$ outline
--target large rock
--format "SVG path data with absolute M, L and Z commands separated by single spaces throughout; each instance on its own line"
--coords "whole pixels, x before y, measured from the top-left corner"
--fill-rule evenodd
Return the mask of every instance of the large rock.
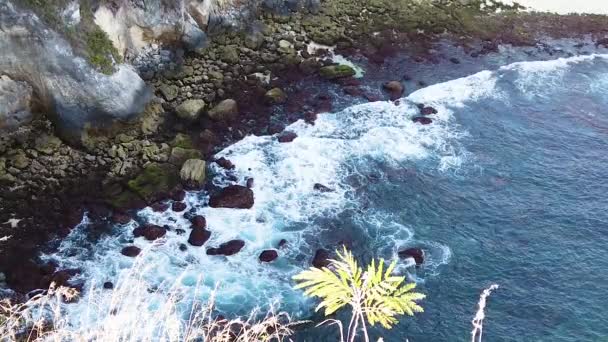
M 178 117 L 185 120 L 193 121 L 197 120 L 200 116 L 206 105 L 204 101 L 200 99 L 194 99 L 190 100 L 187 100 L 180 104 L 175 110 Z
M 124 247 L 121 251 L 121 254 L 125 256 L 131 257 L 135 257 L 139 255 L 141 251 L 141 249 L 135 246 L 126 246 L 128 247 Z
M 207 255 L 223 255 L 228 256 L 233 255 L 239 252 L 244 246 L 245 242 L 241 240 L 232 240 L 222 244 L 216 248 L 210 248 L 206 250 Z
M 175 168 L 167 164 L 158 164 L 152 163 L 145 167 L 143 171 L 135 178 L 128 182 L 128 188 L 133 192 L 139 195 L 143 199 L 149 203 L 153 203 L 160 198 L 165 197 L 179 182 L 179 178 L 175 169 Z
M 346 65 L 331 65 L 323 67 L 319 70 L 320 75 L 326 79 L 332 80 L 340 78 L 351 77 L 356 74 L 355 70 L 351 67 Z
M 278 257 L 278 252 L 275 250 L 265 250 L 260 254 L 259 259 L 262 262 L 271 262 L 277 259 Z
M 423 264 L 424 263 L 425 255 L 424 251 L 420 248 L 407 248 L 409 249 L 402 250 L 398 252 L 399 257 L 402 258 L 413 258 L 415 262 L 417 267 Z
M 187 160 L 192 159 L 198 159 L 201 157 L 201 153 L 198 150 L 189 148 L 174 147 L 171 151 L 169 158 L 169 163 L 174 165 L 179 166 L 183 165 Z
M 35 15 L 14 5 L 14 0 L 0 1 L 0 74 L 6 75 L 14 80 L 23 80 L 32 88 L 44 110 L 54 122 L 55 126 L 62 137 L 76 143 L 80 143 L 84 129 L 105 128 L 109 122 L 128 120 L 134 118 L 145 109 L 146 105 L 152 98 L 152 92 L 131 66 L 119 65 L 111 75 L 100 73 L 75 52 L 71 45 L 55 31 L 50 29 Z
M 235 119 L 238 115 L 238 106 L 236 101 L 232 99 L 227 99 L 222 101 L 210 110 L 208 111 L 208 115 L 212 120 L 217 121 L 230 121 Z
M 162 237 L 166 235 L 166 229 L 157 225 L 153 225 L 149 224 L 150 225 L 146 225 L 139 227 L 135 228 L 133 232 L 134 237 L 143 237 L 149 241 L 153 241 Z
M 317 268 L 321 268 L 329 266 L 331 262 L 329 260 L 331 256 L 330 252 L 324 249 L 318 249 L 316 252 L 314 257 L 312 261 L 312 265 Z
M 254 203 L 254 195 L 252 190 L 246 187 L 238 185 L 231 185 L 216 193 L 212 194 L 209 201 L 209 205 L 214 208 L 229 208 L 250 209 Z
M 197 186 L 201 186 L 205 180 L 205 176 L 206 166 L 205 161 L 198 159 L 188 159 L 183 165 L 180 172 L 180 176 L 183 182 L 189 185 Z
M 11 130 L 23 123 L 28 122 L 32 116 L 31 110 L 32 92 L 32 88 L 25 82 L 15 81 L 6 76 L 0 76 L 0 132 Z
M 203 245 L 207 242 L 211 235 L 211 232 L 210 232 L 204 228 L 194 228 L 191 232 L 188 241 L 188 243 L 194 246 L 198 246 L 199 247 Z

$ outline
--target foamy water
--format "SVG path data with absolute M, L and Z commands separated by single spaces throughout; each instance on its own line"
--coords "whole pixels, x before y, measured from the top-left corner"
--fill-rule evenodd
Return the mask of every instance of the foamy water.
M 189 246 L 186 252 L 180 251 L 179 244 L 187 244 L 190 222 L 180 213 L 155 213 L 148 207 L 137 214 L 148 223 L 173 227 L 165 237 L 152 243 L 141 238 L 133 239 L 132 230 L 137 226 L 136 222 L 114 228 L 113 233 L 93 243 L 86 240 L 88 223 L 86 219 L 62 242 L 58 252 L 44 257 L 57 261 L 62 268 L 80 268 L 83 272 L 79 277 L 86 283 L 82 300 L 65 308 L 73 328 L 89 328 L 104 321 L 104 317 L 116 303 L 111 291 L 90 291 L 109 280 L 120 287 L 122 283 L 139 290 L 127 295 L 128 307 L 155 312 L 161 310 L 168 296 L 178 293 L 185 313 L 193 298 L 204 300 L 218 284 L 217 301 L 219 310 L 226 313 L 244 313 L 256 306 L 263 306 L 272 301 L 280 303 L 282 309 L 302 315 L 310 311 L 310 305 L 300 293 L 292 289 L 291 276 L 309 266 L 316 248 L 325 244 L 321 239 L 326 228 L 319 221 L 335 218 L 349 209 L 356 213 L 353 219 L 375 236 L 374 245 L 389 249 L 377 255 L 396 258 L 398 249 L 409 246 L 423 246 L 427 251 L 426 276 L 441 276 L 441 266 L 450 262 L 453 253 L 448 246 L 432 241 L 416 240 L 416 228 L 394 221 L 391 213 L 371 213 L 362 208 L 348 180 L 350 176 L 373 174 L 376 162 L 399 169 L 404 161 L 425 160 L 441 172 L 455 172 L 474 159 L 458 142 L 469 134 L 456 123 L 452 109 L 464 107 L 467 102 L 488 98 L 508 100 L 498 84 L 504 72 L 518 72 L 523 91 L 538 79 L 535 73 L 552 74 L 580 59 L 513 64 L 496 72 L 484 71 L 471 76 L 427 87 L 412 94 L 397 105 L 390 102 L 376 102 L 351 107 L 341 112 L 320 114 L 314 126 L 299 120 L 286 129 L 299 135 L 293 142 L 281 144 L 272 136 L 250 136 L 220 152 L 217 156 L 229 158 L 236 166 L 235 171 L 227 171 L 213 165 L 214 183 L 222 186 L 235 183 L 227 180 L 227 172 L 237 176 L 237 184 L 244 184 L 248 178 L 254 178 L 255 205 L 247 210 L 207 208 L 208 195 L 203 192 L 188 193 L 186 200 L 189 211 L 205 216 L 212 237 L 204 247 Z M 245 247 L 237 255 L 226 257 L 206 255 L 206 249 L 235 238 L 245 240 Z M 438 109 L 431 125 L 420 125 L 410 120 L 419 113 L 415 103 L 431 105 Z M 279 250 L 279 259 L 270 264 L 261 264 L 257 258 L 263 250 L 276 248 L 281 238 L 288 241 L 287 247 Z M 120 249 L 131 242 L 144 250 L 143 256 L 137 259 L 121 256 Z M 398 272 L 410 273 L 412 278 L 422 282 L 425 278 L 417 276 L 407 260 L 400 263 Z M 321 193 L 313 189 L 317 182 L 335 191 Z M 175 228 L 186 229 L 186 234 L 178 235 Z M 98 310 L 91 310 L 91 303 L 95 304 Z M 137 324 L 128 320 L 124 324 Z

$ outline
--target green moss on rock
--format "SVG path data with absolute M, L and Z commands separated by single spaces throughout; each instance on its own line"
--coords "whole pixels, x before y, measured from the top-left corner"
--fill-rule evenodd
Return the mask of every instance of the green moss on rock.
M 91 31 L 87 33 L 86 40 L 86 50 L 89 62 L 96 67 L 102 72 L 106 74 L 110 74 L 114 71 L 113 67 L 114 61 L 119 62 L 121 61 L 120 55 L 105 32 L 100 27 L 94 27 Z
M 356 74 L 355 70 L 349 66 L 345 65 L 330 65 L 332 66 L 327 66 L 320 68 L 319 72 L 321 76 L 327 79 L 336 79 L 340 78 L 351 77 Z
M 143 198 L 148 203 L 152 202 L 157 198 L 158 194 L 165 194 L 172 190 L 179 182 L 179 176 L 175 167 L 167 164 L 162 164 L 152 163 L 145 167 L 143 171 L 138 176 L 127 183 L 129 190 Z

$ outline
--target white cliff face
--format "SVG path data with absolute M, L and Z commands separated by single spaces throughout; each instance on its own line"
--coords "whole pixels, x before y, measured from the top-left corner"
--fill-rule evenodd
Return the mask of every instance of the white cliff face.
M 32 88 L 37 100 L 45 105 L 57 127 L 64 137 L 76 141 L 80 138 L 82 129 L 87 126 L 93 126 L 117 120 L 129 119 L 142 112 L 151 98 L 151 92 L 131 66 L 121 66 L 115 74 L 109 76 L 98 72 L 82 58 L 77 56 L 67 41 L 44 25 L 34 14 L 17 9 L 10 1 L 2 1 L 0 5 L 0 73 L 8 76 L 14 80 L 25 82 Z

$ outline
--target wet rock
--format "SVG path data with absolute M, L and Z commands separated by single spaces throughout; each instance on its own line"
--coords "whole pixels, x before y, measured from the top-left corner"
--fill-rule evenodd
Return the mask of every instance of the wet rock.
M 419 248 L 407 248 L 409 249 L 402 250 L 398 252 L 399 257 L 402 258 L 413 258 L 415 262 L 417 267 L 423 264 L 424 263 L 425 255 L 424 250 L 423 250 Z
M 278 252 L 275 250 L 265 250 L 260 254 L 259 259 L 262 262 L 271 262 L 278 258 Z
M 155 225 L 150 224 L 135 228 L 133 232 L 134 237 L 144 237 L 146 240 L 153 241 L 162 237 L 166 235 L 166 230 L 162 227 Z
M 281 143 L 287 143 L 291 142 L 297 138 L 297 134 L 293 132 L 289 131 L 285 131 L 278 136 L 278 141 Z
M 141 249 L 135 246 L 129 246 L 125 247 L 121 250 L 121 254 L 128 257 L 135 257 L 139 255 L 141 251 Z
M 329 65 L 331 66 L 326 66 L 319 69 L 319 72 L 322 77 L 326 79 L 331 80 L 348 77 L 352 77 L 356 74 L 355 70 L 349 66 L 345 65 Z
M 222 189 L 216 193 L 212 194 L 209 201 L 209 205 L 214 208 L 229 208 L 250 209 L 254 203 L 254 195 L 252 190 L 246 187 L 238 185 L 232 185 Z
M 172 205 L 172 210 L 175 212 L 181 212 L 185 210 L 186 210 L 187 206 L 184 202 L 174 202 Z
M 278 244 L 279 249 L 280 248 L 283 248 L 287 246 L 287 242 L 288 243 L 286 239 L 281 239 Z
M 232 170 L 235 169 L 235 165 L 229 160 L 223 157 L 220 158 L 215 161 L 220 167 L 221 167 L 228 170 Z
M 317 268 L 321 268 L 329 266 L 331 262 L 329 260 L 330 256 L 331 258 L 330 252 L 324 249 L 318 249 L 316 252 L 312 262 L 312 265 Z
M 404 88 L 400 81 L 391 81 L 384 84 L 383 87 L 389 94 L 391 100 L 395 100 L 399 98 L 403 95 L 404 91 Z
M 420 111 L 421 115 L 430 115 L 438 113 L 436 112 L 438 111 L 434 108 L 429 106 L 423 106 Z
M 177 235 L 183 235 L 187 232 L 183 229 L 179 228 L 178 227 L 175 231 Z
M 198 159 L 188 159 L 183 165 L 180 171 L 180 177 L 183 183 L 191 187 L 199 187 L 203 185 L 205 181 L 206 175 L 206 166 L 205 161 Z
M 178 117 L 185 120 L 194 121 L 198 119 L 206 106 L 206 104 L 203 100 L 199 99 L 193 99 L 191 100 L 187 100 L 180 104 L 175 110 Z
M 318 183 L 316 183 L 313 188 L 315 191 L 324 192 L 333 192 L 334 190 L 322 184 Z
M 112 214 L 111 219 L 111 220 L 113 223 L 120 224 L 127 224 L 132 220 L 131 216 L 125 213 L 116 211 Z
M 244 247 L 245 243 L 243 240 L 232 240 L 222 244 L 216 248 L 210 248 L 206 250 L 207 255 L 223 255 L 228 256 L 233 255 L 237 253 Z
M 454 57 L 452 57 L 451 59 L 450 57 L 450 62 L 452 62 L 454 64 L 460 64 L 460 60 Z
M 236 119 L 238 115 L 238 106 L 236 101 L 232 99 L 227 99 L 222 101 L 213 108 L 208 111 L 209 118 L 215 121 L 231 121 Z
M 164 212 L 168 210 L 169 209 L 169 205 L 168 203 L 156 202 L 150 206 L 151 208 L 154 212 Z
M 103 288 L 106 289 L 112 289 L 114 288 L 114 284 L 113 283 L 108 281 L 103 284 Z
M 176 189 L 170 192 L 170 197 L 173 201 L 180 202 L 184 200 L 186 196 L 186 192 L 182 189 Z
M 281 104 L 286 102 L 287 100 L 287 96 L 283 90 L 279 88 L 274 88 L 266 92 L 264 96 L 266 103 L 271 104 Z
M 206 219 L 204 216 L 198 215 L 196 216 L 195 216 L 190 220 L 192 224 L 192 228 L 194 229 L 199 228 L 197 229 L 202 229 L 206 228 Z
M 205 244 L 209 239 L 211 235 L 211 232 L 203 228 L 194 228 L 191 232 L 189 237 L 188 242 L 190 245 L 199 247 Z
M 252 178 L 248 178 L 246 182 L 246 183 L 247 188 L 251 188 L 250 189 L 254 187 L 254 179 Z
M 186 246 L 188 245 L 182 244 L 179 245 L 179 250 L 183 252 L 187 251 L 188 247 Z
M 414 117 L 412 120 L 413 122 L 422 124 L 423 125 L 427 125 L 432 123 L 432 119 L 431 119 L 427 117 Z

